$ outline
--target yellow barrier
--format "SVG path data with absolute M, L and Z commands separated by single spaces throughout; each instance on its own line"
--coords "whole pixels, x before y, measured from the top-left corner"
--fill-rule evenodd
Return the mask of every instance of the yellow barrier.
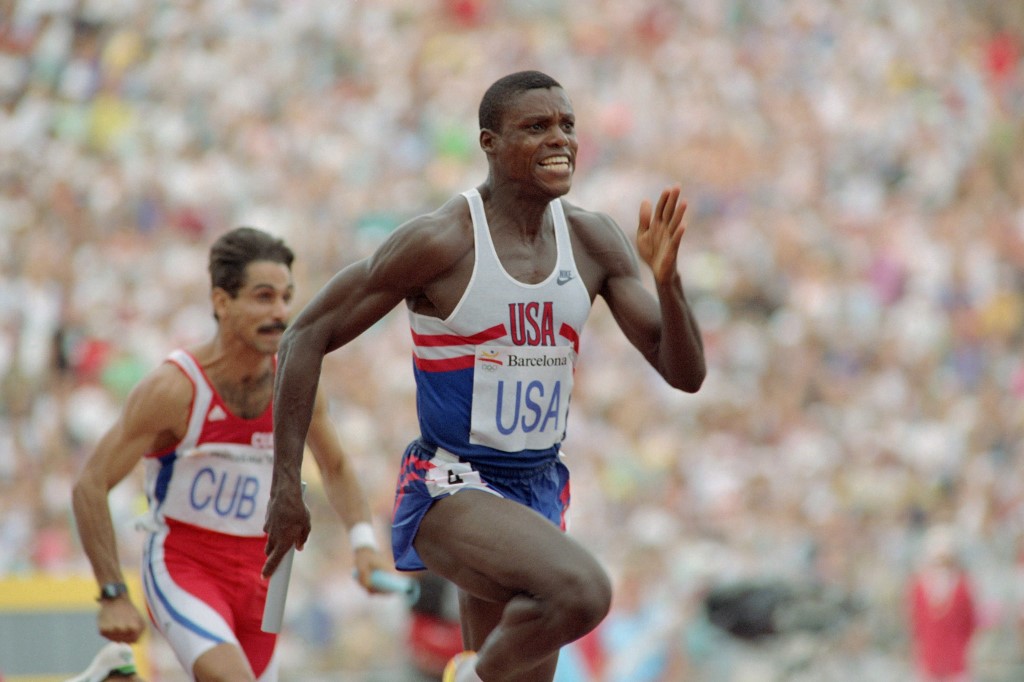
M 94 656 L 106 642 L 96 631 L 97 586 L 92 576 L 57 577 L 44 575 L 0 577 L 0 676 L 4 682 L 63 682 L 86 669 Z M 147 633 L 133 648 L 139 675 L 146 679 L 153 679 L 147 653 L 149 639 Z M 141 598 L 141 584 L 137 574 L 130 573 L 125 575 L 133 602 L 146 614 Z

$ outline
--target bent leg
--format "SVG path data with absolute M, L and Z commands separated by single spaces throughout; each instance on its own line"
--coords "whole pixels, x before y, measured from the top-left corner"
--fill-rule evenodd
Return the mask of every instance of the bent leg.
M 533 601 L 526 597 L 513 597 L 509 602 L 497 602 L 480 599 L 460 589 L 460 611 L 462 618 L 464 649 L 471 651 L 482 651 L 487 639 L 501 623 L 502 617 L 507 610 L 510 618 L 515 618 L 519 600 L 526 602 Z M 537 665 L 521 673 L 518 679 L 531 680 L 553 680 L 558 661 L 557 650 Z M 500 657 L 506 654 L 495 654 L 501 669 L 510 674 L 506 662 Z
M 186 551 L 166 530 L 153 535 L 145 550 L 143 581 L 146 603 L 153 623 L 167 640 L 184 669 L 192 672 L 198 682 L 254 682 L 253 666 L 266 668 L 259 678 L 261 682 L 275 682 L 277 678 L 273 655 L 276 635 L 258 632 L 266 588 L 260 584 L 258 564 L 241 566 L 229 559 L 218 557 L 224 567 L 219 573 L 201 562 L 211 554 L 206 546 L 200 551 Z M 257 543 L 247 543 L 259 548 Z
M 477 670 L 485 680 L 503 682 L 551 680 L 559 648 L 593 630 L 609 611 L 611 595 L 610 581 L 605 571 L 589 552 L 535 511 L 517 503 L 478 490 L 464 490 L 435 502 L 422 520 L 414 545 L 427 567 L 458 585 L 467 595 L 461 600 L 463 625 L 468 645 L 479 652 Z
M 193 672 L 196 682 L 255 682 L 255 678 L 251 671 L 247 660 L 241 649 L 234 645 L 225 643 L 216 646 L 208 650 L 197 659 L 193 667 Z

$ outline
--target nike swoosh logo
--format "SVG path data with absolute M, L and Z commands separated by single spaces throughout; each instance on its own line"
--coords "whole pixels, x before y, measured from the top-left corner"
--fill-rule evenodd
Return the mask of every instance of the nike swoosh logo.
M 563 272 L 558 275 L 556 282 L 557 285 L 563 285 L 575 278 L 571 272 Z

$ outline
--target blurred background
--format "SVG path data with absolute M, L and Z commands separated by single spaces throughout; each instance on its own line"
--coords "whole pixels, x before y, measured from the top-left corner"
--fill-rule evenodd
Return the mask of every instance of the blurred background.
M 570 202 L 607 213 L 632 236 L 640 201 L 679 181 L 689 205 L 679 267 L 705 337 L 709 371 L 703 390 L 692 396 L 670 391 L 627 344 L 599 302 L 585 330 L 565 453 L 574 479 L 572 532 L 601 558 L 617 583 L 612 614 L 595 634 L 565 650 L 560 681 L 909 681 L 913 667 L 909 587 L 934 529 L 940 527 L 969 575 L 975 616 L 969 656 L 973 680 L 1024 680 L 1024 72 L 1024 3 L 1019 0 L 323 0 L 0 0 L 0 576 L 90 576 L 69 512 L 70 482 L 134 383 L 174 348 L 208 338 L 213 330 L 206 263 L 208 247 L 222 231 L 246 223 L 283 236 L 295 250 L 299 306 L 343 266 L 372 252 L 389 230 L 485 179 L 486 162 L 477 144 L 476 108 L 487 85 L 509 72 L 534 67 L 560 80 L 575 106 L 581 148 Z M 296 559 L 281 650 L 283 680 L 434 680 L 414 653 L 431 644 L 400 596 L 369 597 L 353 582 L 344 528 L 326 505 L 311 471 L 314 538 Z M 363 337 L 328 357 L 324 372 L 334 417 L 373 501 L 384 540 L 402 448 L 417 433 L 405 311 L 397 310 Z M 132 521 L 146 506 L 134 474 L 110 496 L 125 566 L 137 566 L 139 547 Z M 185 680 L 160 640 L 146 643 L 154 680 Z

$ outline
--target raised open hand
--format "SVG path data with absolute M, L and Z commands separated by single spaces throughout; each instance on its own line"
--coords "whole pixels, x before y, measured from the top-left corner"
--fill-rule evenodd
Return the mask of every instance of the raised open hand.
M 687 227 L 683 219 L 687 204 L 684 200 L 680 200 L 681 187 L 675 185 L 663 191 L 653 212 L 650 200 L 644 199 L 640 206 L 637 236 L 637 246 L 640 257 L 649 265 L 658 284 L 667 284 L 676 274 L 676 266 L 679 245 Z

